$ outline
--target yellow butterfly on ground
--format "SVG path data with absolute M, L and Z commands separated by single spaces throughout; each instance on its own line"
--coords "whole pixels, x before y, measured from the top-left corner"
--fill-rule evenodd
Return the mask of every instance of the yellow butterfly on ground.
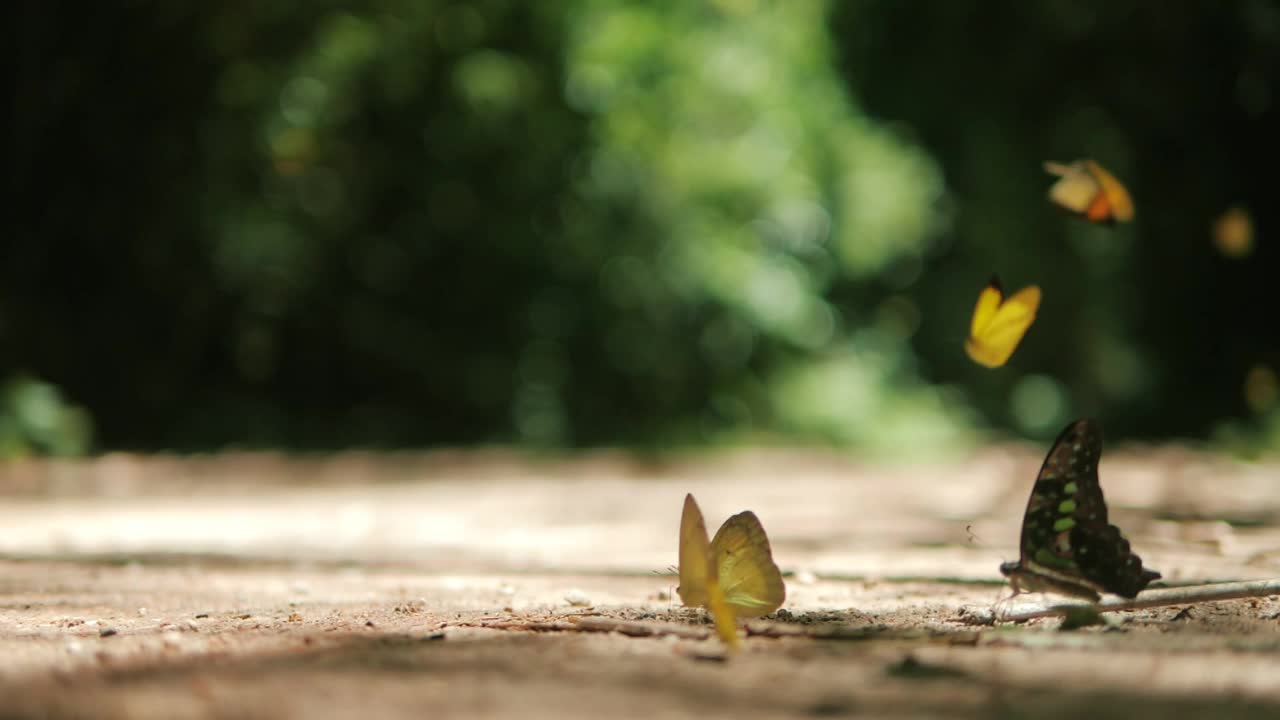
M 1085 159 L 1066 164 L 1051 162 L 1044 163 L 1045 171 L 1060 178 L 1049 189 L 1049 199 L 1061 208 L 1099 224 L 1113 224 L 1118 221 L 1126 222 L 1133 219 L 1134 209 L 1132 200 L 1127 190 L 1120 181 L 1092 160 Z
M 1037 286 L 1029 286 L 1006 298 L 998 278 L 993 276 L 990 282 L 980 293 L 972 318 L 970 332 L 965 344 L 965 349 L 970 358 L 977 363 L 990 368 L 1000 367 L 1006 363 L 1034 321 L 1041 298 L 1041 289 Z
M 680 530 L 678 592 L 685 606 L 704 607 L 711 613 L 720 637 L 732 650 L 739 646 L 735 619 L 757 617 L 774 612 L 785 600 L 786 590 L 780 571 L 773 560 L 768 539 L 755 513 L 747 511 L 733 516 L 722 525 L 710 542 L 704 519 L 691 493 L 685 497 Z

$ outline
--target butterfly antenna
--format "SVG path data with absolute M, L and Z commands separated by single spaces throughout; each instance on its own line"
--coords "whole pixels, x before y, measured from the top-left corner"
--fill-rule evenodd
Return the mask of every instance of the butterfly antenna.
M 666 593 L 668 597 L 668 611 L 670 611 L 674 602 L 674 598 L 677 593 L 677 586 L 668 584 L 666 587 Z M 655 570 L 649 571 L 654 575 L 662 577 L 668 577 L 673 574 L 678 573 L 678 569 L 674 566 L 667 566 L 666 572 L 662 572 Z

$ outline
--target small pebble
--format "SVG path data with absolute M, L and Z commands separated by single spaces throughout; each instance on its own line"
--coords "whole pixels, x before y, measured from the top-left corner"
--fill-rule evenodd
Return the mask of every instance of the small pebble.
M 512 596 L 516 593 L 516 588 L 509 584 L 504 583 L 499 586 L 497 590 L 498 594 L 502 596 Z
M 581 590 L 575 588 L 568 591 L 564 596 L 564 600 L 572 606 L 579 607 L 592 605 L 589 597 Z
M 114 636 L 118 634 L 118 630 L 114 628 L 110 627 L 106 627 L 99 631 L 100 637 L 109 637 Z
M 145 617 L 148 611 L 146 607 L 141 607 L 137 609 L 137 615 L 140 617 Z

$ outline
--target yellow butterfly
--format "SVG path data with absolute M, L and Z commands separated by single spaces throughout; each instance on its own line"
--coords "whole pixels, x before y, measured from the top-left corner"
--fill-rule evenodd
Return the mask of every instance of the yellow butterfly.
M 1034 320 L 1041 298 L 1041 289 L 1037 286 L 1028 286 L 1006 299 L 998 278 L 993 276 L 990 282 L 980 293 L 972 319 L 970 333 L 965 344 L 966 353 L 977 363 L 990 368 L 1000 367 L 1007 362 Z
M 1128 191 L 1116 178 L 1092 160 L 1085 159 L 1066 164 L 1051 162 L 1044 163 L 1045 171 L 1060 178 L 1049 189 L 1049 197 L 1052 202 L 1066 210 L 1099 224 L 1113 224 L 1118 221 L 1131 221 L 1134 215 L 1134 207 Z
M 780 572 L 773 560 L 768 539 L 757 517 L 750 511 L 740 513 L 728 519 L 709 542 L 704 519 L 691 493 L 685 497 L 680 531 L 678 592 L 685 606 L 706 607 L 713 617 L 719 636 L 733 650 L 739 646 L 735 619 L 758 617 L 773 612 L 785 601 L 785 586 Z

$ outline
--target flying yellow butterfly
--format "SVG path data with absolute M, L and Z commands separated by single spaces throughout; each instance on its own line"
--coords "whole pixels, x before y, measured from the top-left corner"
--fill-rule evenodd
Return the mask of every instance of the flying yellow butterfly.
M 719 636 L 733 650 L 739 646 L 735 619 L 758 617 L 773 612 L 785 601 L 785 585 L 778 567 L 773 561 L 769 541 L 755 513 L 748 511 L 730 517 L 709 542 L 704 519 L 691 493 L 685 497 L 680 530 L 678 592 L 685 606 L 707 608 L 714 620 Z
M 1049 189 L 1049 197 L 1052 202 L 1066 210 L 1099 224 L 1113 224 L 1118 221 L 1127 222 L 1134 218 L 1133 202 L 1126 188 L 1112 175 L 1092 160 L 1085 159 L 1066 164 L 1044 162 L 1045 171 L 1060 178 Z
M 1006 298 L 998 278 L 994 276 L 980 294 L 972 318 L 970 333 L 965 344 L 966 351 L 970 358 L 979 364 L 991 368 L 1000 367 L 1007 362 L 1034 320 L 1041 298 L 1041 289 L 1037 286 L 1029 286 Z

